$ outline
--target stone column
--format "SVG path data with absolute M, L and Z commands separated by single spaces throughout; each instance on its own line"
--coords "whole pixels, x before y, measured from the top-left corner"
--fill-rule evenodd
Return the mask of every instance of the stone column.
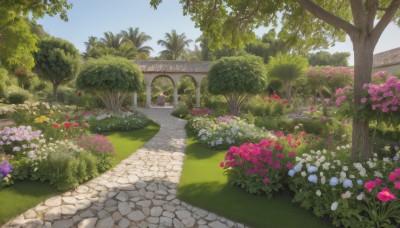
M 132 107 L 133 111 L 136 111 L 137 109 L 137 92 L 134 92 L 132 98 Z
M 176 109 L 178 106 L 178 87 L 177 82 L 175 86 L 174 84 L 173 100 L 173 104 Z
M 149 82 L 149 85 L 146 85 L 146 107 L 148 107 L 148 109 L 151 105 L 151 86 Z
M 200 86 L 197 86 L 195 90 L 196 92 L 196 107 L 200 107 Z

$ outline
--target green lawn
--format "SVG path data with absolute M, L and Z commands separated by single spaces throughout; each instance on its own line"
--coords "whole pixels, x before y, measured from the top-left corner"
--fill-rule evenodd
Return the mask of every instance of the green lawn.
M 117 152 L 117 156 L 114 161 L 113 166 L 115 166 L 128 157 L 135 151 L 141 147 L 155 135 L 159 130 L 159 125 L 155 124 L 156 123 L 151 123 L 145 128 L 141 130 L 124 132 L 113 132 L 101 133 L 108 137 L 114 147 L 116 152 Z
M 61 193 L 54 189 L 56 188 L 45 183 L 29 181 L 20 181 L 9 187 L 0 190 L 0 226 L 16 216 L 31 208 L 39 203 L 52 196 Z M 118 155 L 115 160 L 113 165 L 116 165 L 129 156 L 155 135 L 159 131 L 159 126 L 153 123 L 140 130 L 125 132 L 113 132 L 105 133 L 112 143 Z
M 198 143 L 194 137 L 188 137 L 187 141 L 186 156 L 178 190 L 178 197 L 183 200 L 191 204 L 216 213 L 236 221 L 238 221 L 250 226 L 263 228 L 268 227 L 290 228 L 297 227 L 305 227 L 309 228 L 316 227 L 331 227 L 329 222 L 320 220 L 311 213 L 291 203 L 291 197 L 287 194 L 283 194 L 276 196 L 271 199 L 261 196 L 256 196 L 246 193 L 240 189 L 227 184 L 227 178 L 223 174 L 219 164 L 222 160 L 227 150 L 218 151 L 208 149 Z

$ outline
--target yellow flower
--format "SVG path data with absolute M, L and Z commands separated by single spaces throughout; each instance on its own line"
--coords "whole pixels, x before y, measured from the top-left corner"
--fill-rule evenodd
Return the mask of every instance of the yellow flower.
M 54 114 L 54 113 L 51 109 L 50 114 L 50 115 Z
M 49 120 L 49 118 L 45 116 L 41 116 L 34 119 L 35 124 L 36 123 L 41 123 Z

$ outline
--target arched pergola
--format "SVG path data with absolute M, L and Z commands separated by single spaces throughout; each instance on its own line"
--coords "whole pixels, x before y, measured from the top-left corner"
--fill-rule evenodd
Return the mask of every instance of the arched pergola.
M 136 63 L 140 68 L 144 77 L 146 84 L 146 107 L 150 107 L 151 103 L 151 85 L 154 79 L 159 76 L 168 76 L 172 81 L 174 87 L 173 98 L 173 103 L 174 107 L 178 107 L 178 83 L 181 78 L 185 76 L 190 76 L 194 79 L 196 91 L 196 106 L 199 107 L 200 105 L 200 88 L 202 80 L 206 77 L 209 70 L 212 62 L 206 61 L 183 61 L 161 60 L 137 60 Z M 137 106 L 137 94 L 134 92 L 133 103 L 134 108 L 138 107 Z

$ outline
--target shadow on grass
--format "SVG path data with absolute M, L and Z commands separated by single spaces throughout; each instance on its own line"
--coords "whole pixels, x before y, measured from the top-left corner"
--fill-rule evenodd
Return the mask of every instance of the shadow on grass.
M 251 195 L 236 187 L 216 182 L 207 182 L 209 183 L 192 184 L 179 187 L 178 195 L 180 199 L 196 206 L 213 212 L 239 222 L 255 227 L 278 227 L 282 228 L 305 227 L 309 228 L 333 227 L 328 221 L 324 221 L 316 217 L 310 212 L 299 207 L 291 202 L 291 196 L 285 192 L 268 199 L 264 196 Z
M 28 209 L 33 207 L 40 202 L 54 195 L 62 193 L 59 191 L 57 191 L 55 187 L 50 185 L 46 183 L 31 181 L 17 181 L 14 185 L 1 189 L 0 194 L 0 226 L 5 223 L 13 217 L 22 213 Z

